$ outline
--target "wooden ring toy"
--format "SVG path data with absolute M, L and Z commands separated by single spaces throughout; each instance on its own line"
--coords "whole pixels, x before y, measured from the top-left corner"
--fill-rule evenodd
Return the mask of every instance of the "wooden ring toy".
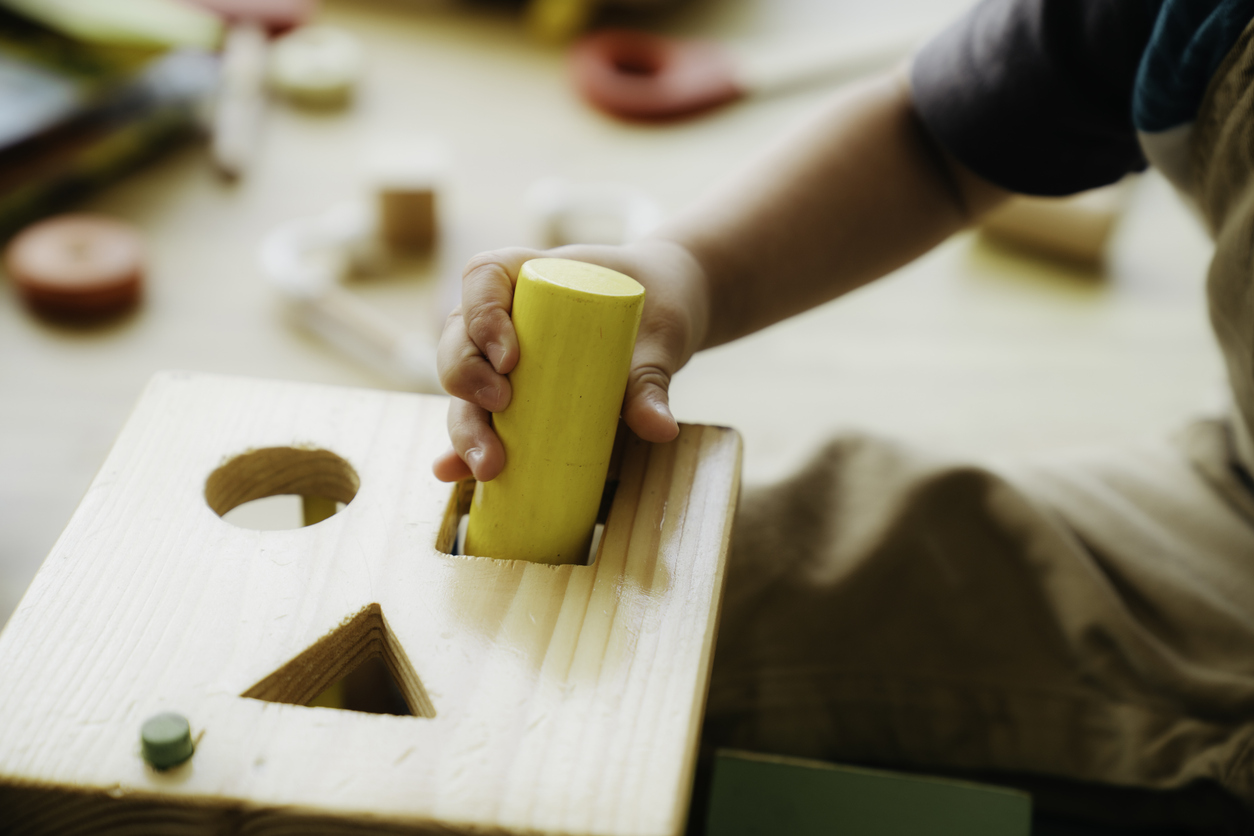
M 577 88 L 595 106 L 611 114 L 632 119 L 661 120 L 681 117 L 712 108 L 740 97 L 744 92 L 736 83 L 734 66 L 729 56 L 714 43 L 698 40 L 678 40 L 630 30 L 604 30 L 584 37 L 573 45 L 570 56 L 571 68 Z
M 88 318 L 111 316 L 132 308 L 140 300 L 145 259 L 143 239 L 139 231 L 125 222 L 105 216 L 89 214 L 66 214 L 37 223 L 18 234 L 9 245 L 4 256 L 5 267 L 27 304 L 38 313 L 53 317 Z

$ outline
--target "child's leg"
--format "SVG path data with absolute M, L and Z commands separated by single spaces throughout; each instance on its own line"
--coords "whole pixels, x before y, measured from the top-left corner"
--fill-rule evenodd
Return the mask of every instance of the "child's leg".
M 780 485 L 746 493 L 736 528 L 707 718 L 708 743 L 833 760 L 951 770 L 1006 770 L 1154 788 L 1178 787 L 1200 778 L 1215 780 L 1254 805 L 1250 747 L 1254 737 L 1254 521 L 1216 491 L 1178 448 L 1167 444 L 1011 471 L 1010 477 L 979 467 L 938 463 L 890 442 L 858 437 L 835 441 L 802 473 Z

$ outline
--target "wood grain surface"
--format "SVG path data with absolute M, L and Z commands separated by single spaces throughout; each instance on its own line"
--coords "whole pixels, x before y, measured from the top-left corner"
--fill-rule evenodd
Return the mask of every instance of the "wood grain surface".
M 10 833 L 502 833 L 675 834 L 683 828 L 739 474 L 741 441 L 731 429 L 685 425 L 677 441 L 659 446 L 628 439 L 596 563 L 560 566 L 447 555 L 438 549 L 465 500 L 466 488 L 435 482 L 429 463 L 445 443 L 445 398 L 169 372 L 153 379 L 81 504 L 0 639 L 0 801 Z M 218 517 L 228 496 L 250 496 L 240 454 L 289 449 L 290 480 L 268 483 L 267 490 L 309 484 L 348 505 L 313 526 L 280 531 L 243 530 Z M 372 655 L 383 657 L 416 717 L 298 706 L 354 663 Z M 159 774 L 139 757 L 139 724 L 161 710 L 187 715 L 198 747 L 188 763 Z

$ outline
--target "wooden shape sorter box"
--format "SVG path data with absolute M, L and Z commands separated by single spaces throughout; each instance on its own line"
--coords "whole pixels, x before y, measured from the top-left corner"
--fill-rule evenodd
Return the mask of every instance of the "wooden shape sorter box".
M 430 462 L 446 445 L 445 398 L 167 372 L 153 379 L 90 488 L 0 638 L 0 833 L 250 834 L 415 833 L 676 834 L 683 828 L 708 677 L 740 465 L 740 438 L 729 429 L 686 425 L 668 445 L 626 440 L 599 549 L 592 565 L 554 565 L 449 555 L 470 491 L 434 480 Z M 381 657 L 414 716 L 375 714 L 305 704 L 359 663 Z M 236 504 L 277 493 L 347 501 L 343 510 L 312 526 L 281 531 L 244 530 L 218 516 Z M 197 747 L 190 760 L 164 772 L 141 759 L 139 729 L 147 718 L 170 710 L 188 717 Z

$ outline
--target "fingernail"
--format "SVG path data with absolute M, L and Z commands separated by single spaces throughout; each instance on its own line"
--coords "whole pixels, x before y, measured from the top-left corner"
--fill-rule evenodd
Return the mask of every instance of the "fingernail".
M 481 449 L 477 448 L 472 448 L 466 452 L 465 460 L 467 464 L 473 472 L 478 470 L 483 458 L 483 453 Z
M 476 391 L 475 395 L 475 399 L 479 405 L 491 412 L 498 411 L 502 395 L 499 386 L 492 385 L 485 386 Z
M 492 342 L 487 345 L 486 352 L 489 360 L 495 370 L 499 371 L 503 363 L 505 357 L 506 351 L 505 347 L 499 343 Z

